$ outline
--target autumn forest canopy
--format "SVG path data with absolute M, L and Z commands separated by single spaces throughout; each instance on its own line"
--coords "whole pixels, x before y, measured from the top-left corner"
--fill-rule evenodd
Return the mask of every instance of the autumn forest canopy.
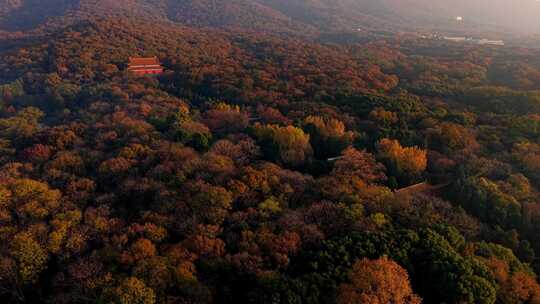
M 0 85 L 0 303 L 87 303 L 146 304 L 171 303 L 402 304 L 438 303 L 473 304 L 540 304 L 540 49 L 516 45 L 496 46 L 428 39 L 410 30 L 400 32 L 379 15 L 355 15 L 343 20 L 379 25 L 381 31 L 344 31 L 348 24 L 336 24 L 330 9 L 313 21 L 302 14 L 310 1 L 157 1 L 162 12 L 139 0 L 120 14 L 94 13 L 119 10 L 114 1 L 80 1 L 77 11 L 68 1 L 52 1 L 50 7 L 39 10 L 40 1 L 0 1 Z M 130 57 L 156 57 L 166 71 L 156 76 L 138 76 L 127 70 Z M 146 18 L 134 17 L 148 11 L 154 12 Z M 19 27 L 27 19 L 32 28 Z M 36 9 L 48 17 L 41 21 Z

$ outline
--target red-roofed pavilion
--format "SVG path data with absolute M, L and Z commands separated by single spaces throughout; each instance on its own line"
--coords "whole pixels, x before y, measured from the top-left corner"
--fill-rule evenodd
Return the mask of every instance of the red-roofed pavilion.
M 158 75 L 163 73 L 164 69 L 159 61 L 157 57 L 130 57 L 129 60 L 128 71 L 137 75 Z

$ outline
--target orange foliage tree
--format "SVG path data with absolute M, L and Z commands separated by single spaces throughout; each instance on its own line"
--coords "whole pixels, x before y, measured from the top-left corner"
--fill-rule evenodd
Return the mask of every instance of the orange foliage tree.
M 363 259 L 355 264 L 349 276 L 350 283 L 345 283 L 340 286 L 337 301 L 338 304 L 354 304 L 358 303 L 369 304 L 385 304 L 389 303 L 400 304 L 417 304 L 421 303 L 421 298 L 414 294 L 411 287 L 407 271 L 390 259 L 385 257 L 371 261 L 367 259 Z

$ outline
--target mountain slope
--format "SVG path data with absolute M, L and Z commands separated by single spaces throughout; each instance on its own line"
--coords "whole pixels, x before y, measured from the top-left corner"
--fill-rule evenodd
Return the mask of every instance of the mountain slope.
M 76 5 L 77 1 L 73 0 L 0 0 L 0 29 L 15 30 L 32 28 L 42 24 L 52 17 L 64 16 L 68 11 Z
M 227 27 L 238 27 L 257 30 L 277 31 L 312 32 L 316 30 L 324 32 L 350 30 L 358 28 L 386 30 L 398 30 L 420 28 L 458 29 L 468 30 L 476 26 L 483 26 L 487 29 L 510 29 L 518 31 L 540 32 L 540 23 L 537 16 L 540 11 L 540 3 L 533 0 L 519 0 L 511 2 L 502 0 L 478 0 L 474 1 L 458 0 L 450 2 L 442 0 L 256 0 L 46 0 L 0 0 L 0 29 L 15 30 L 33 28 L 58 17 L 83 18 L 90 16 L 103 16 L 118 15 L 172 22 L 196 26 Z M 455 22 L 455 16 L 463 16 L 466 22 L 459 24 Z
M 315 29 L 311 27 L 303 25 L 284 13 L 258 1 L 250 0 L 231 0 L 225 1 L 217 0 L 192 0 L 178 1 L 170 0 L 164 2 L 166 14 L 169 20 L 184 24 L 196 26 L 231 27 L 240 27 L 248 29 L 279 31 L 310 31 Z

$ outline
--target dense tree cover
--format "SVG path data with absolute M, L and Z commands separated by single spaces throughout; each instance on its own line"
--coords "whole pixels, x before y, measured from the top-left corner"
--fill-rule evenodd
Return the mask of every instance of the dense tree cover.
M 536 87 L 493 75 L 494 63 L 507 62 L 505 50 L 452 45 L 400 37 L 354 45 L 332 45 L 260 34 L 204 30 L 115 19 L 78 23 L 32 43 L 12 40 L 14 46 L 0 53 L 0 300 L 9 303 L 437 303 L 536 303 L 540 302 L 539 265 L 536 255 L 540 250 L 540 205 L 538 187 L 540 180 L 540 129 Z M 157 55 L 169 71 L 158 77 L 136 77 L 125 72 L 126 59 L 133 55 Z M 433 191 L 393 191 L 424 181 L 440 186 Z M 522 58 L 538 54 L 532 50 Z

